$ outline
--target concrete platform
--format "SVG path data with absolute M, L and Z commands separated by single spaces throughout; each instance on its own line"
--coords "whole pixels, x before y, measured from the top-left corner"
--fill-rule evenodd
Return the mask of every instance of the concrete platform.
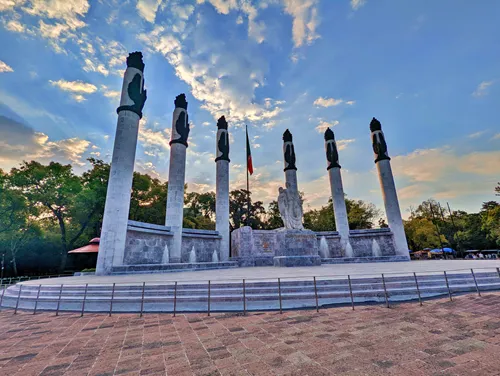
M 26 281 L 21 284 L 36 285 L 40 284 L 49 285 L 72 284 L 76 285 L 102 283 L 114 283 L 171 282 L 185 282 L 228 281 L 245 279 L 250 280 L 274 280 L 281 278 L 294 279 L 298 280 L 315 276 L 319 277 L 340 278 L 344 279 L 348 274 L 354 276 L 377 277 L 382 273 L 395 275 L 399 274 L 443 272 L 460 271 L 469 273 L 471 268 L 477 269 L 486 268 L 490 269 L 500 267 L 500 260 L 427 260 L 423 261 L 374 263 L 340 264 L 323 265 L 316 267 L 300 267 L 290 268 L 268 267 L 254 267 L 219 270 L 209 270 L 174 272 L 163 274 L 144 274 L 101 276 L 88 276 L 66 277 Z

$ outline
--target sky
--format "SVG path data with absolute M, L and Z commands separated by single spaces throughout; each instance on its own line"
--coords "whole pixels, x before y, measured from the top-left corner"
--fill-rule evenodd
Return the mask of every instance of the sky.
M 500 177 L 500 123 L 497 116 L 500 100 L 500 2 L 496 0 L 471 1 L 465 0 L 33 0 L 0 0 L 0 168 L 7 172 L 24 160 L 71 162 L 78 174 L 90 167 L 87 158 L 111 159 L 125 60 L 129 52 L 143 51 L 146 68 L 144 75 L 148 96 L 140 126 L 135 170 L 167 181 L 168 176 L 170 132 L 175 95 L 186 93 L 191 126 L 186 169 L 188 191 L 206 192 L 215 189 L 215 147 L 216 119 L 224 114 L 230 125 L 231 190 L 246 187 L 245 123 L 249 130 L 255 172 L 249 183 L 254 197 L 267 203 L 276 198 L 283 181 L 282 133 L 288 128 L 293 133 L 297 161 L 299 190 L 304 191 L 306 209 L 325 205 L 330 195 L 324 147 L 323 131 L 330 126 L 338 142 L 345 194 L 350 198 L 366 200 L 384 208 L 375 166 L 368 125 L 373 116 L 382 121 L 404 218 L 408 216 L 410 207 L 432 197 L 457 209 L 479 211 L 482 202 L 495 199 L 494 188 Z

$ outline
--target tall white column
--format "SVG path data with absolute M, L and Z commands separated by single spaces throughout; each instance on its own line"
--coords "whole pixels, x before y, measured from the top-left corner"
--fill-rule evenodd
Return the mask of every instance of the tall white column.
M 124 75 L 120 105 L 117 110 L 118 114 L 118 120 L 107 191 L 96 271 L 98 275 L 111 274 L 113 266 L 121 266 L 123 262 L 129 212 L 135 157 L 138 135 L 139 121 L 142 116 L 142 111 L 146 98 L 143 75 L 144 65 L 141 52 L 133 52 L 127 59 L 127 68 Z
M 349 234 L 349 230 L 348 217 L 345 202 L 345 198 L 342 181 L 341 172 L 341 167 L 339 163 L 338 149 L 336 144 L 333 131 L 328 128 L 325 132 L 325 147 L 328 164 L 327 168 L 329 175 L 333 206 L 336 228 L 342 240 L 348 240 Z
M 165 224 L 170 227 L 173 234 L 173 238 L 172 247 L 169 249 L 170 263 L 181 263 L 182 233 L 184 198 L 185 170 L 187 142 L 190 129 L 189 126 L 187 110 L 187 102 L 184 94 L 181 94 L 175 98 L 175 107 L 173 115 L 170 148 L 170 156 L 168 186 L 166 214 L 166 220 Z
M 217 126 L 218 128 L 216 140 L 216 190 L 216 230 L 222 238 L 220 244 L 220 260 L 225 261 L 229 260 L 230 242 L 229 211 L 229 144 L 228 125 L 223 115 L 218 121 Z
M 376 164 L 383 197 L 386 215 L 389 227 L 393 233 L 395 246 L 397 255 L 409 258 L 408 247 L 398 199 L 389 157 L 387 149 L 387 146 L 380 122 L 377 119 L 373 118 L 370 124 L 371 135 Z

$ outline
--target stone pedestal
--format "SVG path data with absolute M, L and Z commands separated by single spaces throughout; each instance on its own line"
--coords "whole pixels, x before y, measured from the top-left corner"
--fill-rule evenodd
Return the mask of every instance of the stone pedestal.
M 276 242 L 274 262 L 274 266 L 280 267 L 321 266 L 321 259 L 318 253 L 318 244 L 316 234 L 310 230 L 301 230 L 281 229 L 276 231 Z
M 177 263 L 181 262 L 182 234 L 184 199 L 185 170 L 186 156 L 186 146 L 180 143 L 171 144 L 168 184 L 167 204 L 166 213 L 166 220 L 165 225 L 170 227 L 173 236 L 172 245 L 170 249 L 169 260 L 170 263 Z

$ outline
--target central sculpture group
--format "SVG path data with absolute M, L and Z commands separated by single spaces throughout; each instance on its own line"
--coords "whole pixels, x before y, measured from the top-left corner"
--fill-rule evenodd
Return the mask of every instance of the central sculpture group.
M 117 110 L 118 120 L 109 179 L 96 274 L 112 274 L 130 266 L 142 266 L 156 271 L 182 264 L 212 263 L 229 262 L 231 241 L 232 259 L 240 265 L 268 265 L 283 266 L 320 265 L 322 261 L 319 255 L 321 250 L 323 262 L 334 262 L 339 259 L 355 261 L 372 256 L 373 261 L 388 261 L 384 259 L 408 260 L 408 250 L 386 144 L 380 123 L 374 118 L 370 124 L 373 146 L 389 227 L 382 230 L 350 231 L 341 177 L 338 151 L 333 131 L 328 128 L 325 132 L 325 149 L 337 232 L 316 233 L 304 228 L 302 202 L 298 189 L 296 159 L 292 135 L 288 129 L 283 133 L 283 149 L 285 180 L 285 188 L 279 187 L 278 206 L 285 228 L 269 231 L 255 231 L 246 227 L 234 230 L 230 241 L 229 222 L 229 146 L 228 123 L 223 115 L 217 122 L 216 151 L 216 231 L 188 230 L 182 228 L 183 220 L 186 154 L 190 129 L 186 98 L 183 93 L 175 97 L 170 146 L 170 154 L 165 226 L 151 225 L 128 221 L 130 198 L 139 125 L 143 107 L 147 97 L 144 87 L 144 65 L 140 51 L 129 54 L 123 84 L 120 105 Z

